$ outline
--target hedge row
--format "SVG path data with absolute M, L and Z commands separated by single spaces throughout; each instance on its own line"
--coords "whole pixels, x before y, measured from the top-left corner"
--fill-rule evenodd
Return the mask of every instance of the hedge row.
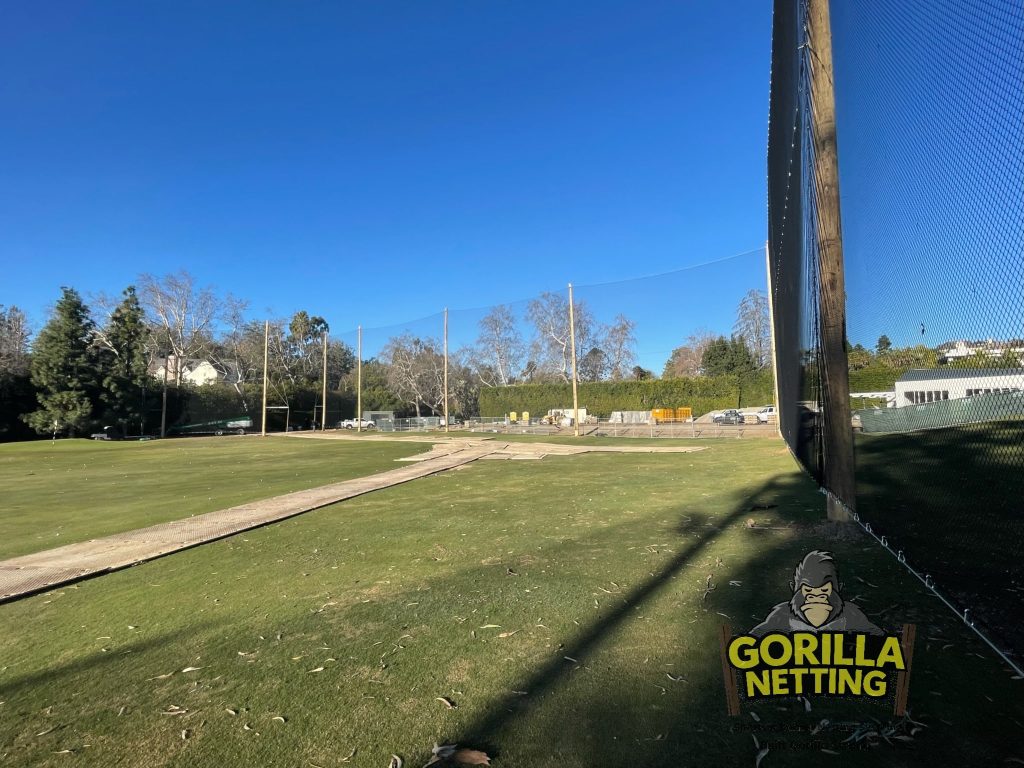
M 764 405 L 774 402 L 773 383 L 770 371 L 760 371 L 752 375 L 662 379 L 612 382 L 583 382 L 578 385 L 579 407 L 600 418 L 608 418 L 613 411 L 645 411 L 657 408 L 692 407 L 695 417 L 713 410 Z M 528 384 L 480 389 L 480 415 L 484 417 L 499 417 L 513 411 L 518 412 L 526 411 L 535 416 L 544 415 L 551 409 L 572 407 L 572 387 L 569 383 Z

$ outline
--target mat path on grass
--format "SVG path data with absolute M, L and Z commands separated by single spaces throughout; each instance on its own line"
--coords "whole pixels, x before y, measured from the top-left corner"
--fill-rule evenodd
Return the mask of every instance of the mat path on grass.
M 5 602 L 65 584 L 125 568 L 166 555 L 279 521 L 335 503 L 462 466 L 481 459 L 541 459 L 547 456 L 566 456 L 592 452 L 682 453 L 703 449 L 687 447 L 580 446 L 539 443 L 506 443 L 492 440 L 451 439 L 435 443 L 429 451 L 399 460 L 409 465 L 373 475 L 316 487 L 153 526 L 0 561 L 0 602 Z M 331 439 L 335 435 L 310 433 L 308 437 Z

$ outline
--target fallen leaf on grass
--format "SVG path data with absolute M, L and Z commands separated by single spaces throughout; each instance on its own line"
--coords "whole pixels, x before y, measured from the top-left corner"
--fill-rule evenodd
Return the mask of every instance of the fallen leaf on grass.
M 674 682 L 687 682 L 685 678 L 681 675 L 675 676 L 669 673 L 665 673 L 667 677 Z
M 564 659 L 573 663 L 579 663 L 576 659 L 568 656 L 563 656 Z
M 49 728 L 36 734 L 37 737 L 40 737 L 50 733 L 55 730 L 59 726 L 53 726 Z
M 226 708 L 225 711 L 232 716 L 237 716 L 238 712 L 237 710 L 230 708 Z
M 500 628 L 500 625 L 492 624 L 489 624 L 478 627 L 481 629 Z
M 351 752 L 346 757 L 342 758 L 340 762 L 345 763 L 350 762 L 352 758 L 356 755 L 357 749 L 353 748 Z
M 449 699 L 445 697 L 437 697 L 435 700 L 439 701 L 446 705 L 447 709 L 455 709 L 458 705 Z
M 499 638 L 506 638 L 512 636 L 521 630 L 515 630 L 513 631 L 508 631 L 500 633 L 496 636 Z
M 286 718 L 282 716 L 275 716 L 271 719 L 274 721 L 278 721 L 282 723 L 283 723 L 287 722 Z
M 198 667 L 190 666 L 180 670 L 184 673 L 196 671 L 203 669 L 203 667 Z
M 153 677 L 146 679 L 149 681 L 161 679 L 165 679 L 170 677 L 175 673 L 173 672 Z
M 765 745 L 757 754 L 755 764 L 755 768 L 759 768 L 760 765 L 764 758 L 769 752 L 769 748 Z
M 192 732 L 188 729 L 183 729 L 185 730 L 182 730 L 180 735 L 182 740 L 186 740 L 190 737 L 191 733 Z
M 317 673 L 321 672 L 325 670 L 325 667 L 321 666 L 310 670 L 308 670 L 308 673 Z
M 404 764 L 402 758 L 396 755 L 392 755 L 389 765 L 389 768 L 403 768 Z

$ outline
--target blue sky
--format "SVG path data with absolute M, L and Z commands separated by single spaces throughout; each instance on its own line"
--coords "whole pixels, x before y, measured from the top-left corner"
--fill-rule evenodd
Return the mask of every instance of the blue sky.
M 0 35 L 0 260 L 4 265 L 0 304 L 21 306 L 39 328 L 63 284 L 85 293 L 118 292 L 139 274 L 189 270 L 201 282 L 249 299 L 252 317 L 283 316 L 303 308 L 326 317 L 334 329 L 390 325 L 439 311 L 524 299 L 546 290 L 661 273 L 761 248 L 765 239 L 765 155 L 770 53 L 770 3 L 556 2 L 193 3 L 27 3 L 8 6 Z M 764 287 L 764 258 L 754 256 L 695 271 L 683 290 L 629 282 L 621 292 L 652 315 L 640 343 L 642 363 L 661 371 L 662 353 L 699 326 L 729 332 L 738 299 L 749 287 Z M 609 322 L 620 309 L 608 291 L 597 313 Z

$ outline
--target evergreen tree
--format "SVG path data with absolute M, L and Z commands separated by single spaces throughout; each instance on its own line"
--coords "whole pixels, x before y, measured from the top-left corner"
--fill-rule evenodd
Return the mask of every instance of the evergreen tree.
M 96 350 L 91 344 L 94 327 L 87 308 L 75 289 L 62 287 L 62 294 L 49 321 L 38 335 L 33 345 L 30 371 L 32 383 L 36 387 L 39 409 L 25 416 L 25 421 L 39 433 L 60 432 L 73 436 L 84 431 L 90 426 L 98 395 L 96 376 Z
M 730 339 L 720 336 L 712 342 L 704 351 L 701 367 L 705 375 L 712 376 L 731 374 L 744 374 L 752 372 L 757 368 L 757 362 L 744 340 L 738 336 L 734 336 Z
M 128 423 L 138 423 L 141 429 L 143 391 L 148 379 L 148 351 L 150 332 L 145 322 L 145 316 L 133 285 L 124 290 L 123 299 L 113 312 L 105 329 L 99 334 L 102 381 L 101 399 L 106 408 L 104 419 L 109 423 L 118 423 L 126 433 Z

